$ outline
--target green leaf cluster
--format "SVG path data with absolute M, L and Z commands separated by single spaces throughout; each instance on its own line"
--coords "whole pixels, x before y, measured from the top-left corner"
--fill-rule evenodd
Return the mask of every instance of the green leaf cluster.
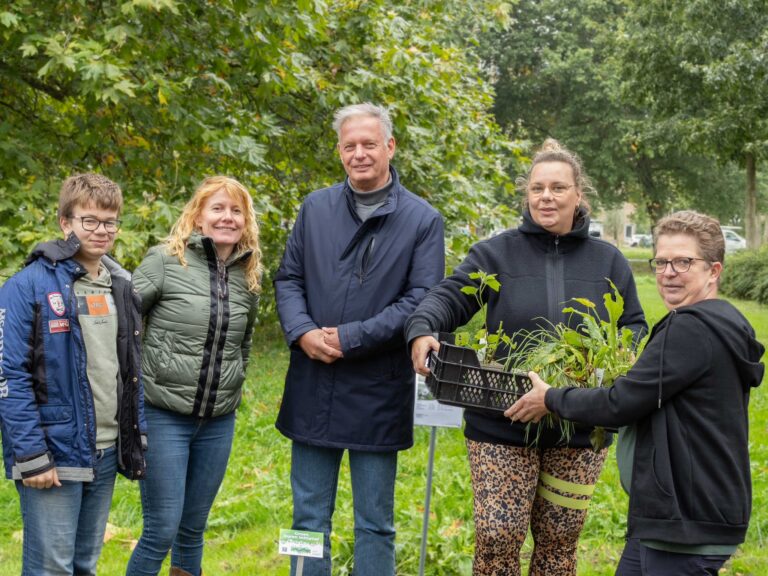
M 300 202 L 309 191 L 340 181 L 344 173 L 335 152 L 336 137 L 331 128 L 333 112 L 343 105 L 370 100 L 390 107 L 398 146 L 394 162 L 406 186 L 438 207 L 447 218 L 449 256 L 456 260 L 471 240 L 458 231 L 507 227 L 512 220 L 510 173 L 522 159 L 522 150 L 502 133 L 489 113 L 494 93 L 475 51 L 481 32 L 509 23 L 504 1 L 483 0 L 469 4 L 455 0 L 410 0 L 394 4 L 382 0 L 302 1 L 290 3 L 268 0 L 126 0 L 118 2 L 10 0 L 0 12 L 0 275 L 14 272 L 35 242 L 59 234 L 54 216 L 59 182 L 74 172 L 99 171 L 121 184 L 125 195 L 124 224 L 116 246 L 116 256 L 131 269 L 165 235 L 198 182 L 208 174 L 225 173 L 241 180 L 251 190 L 261 221 L 267 290 Z
M 608 279 L 611 290 L 603 295 L 603 301 L 608 314 L 608 320 L 600 320 L 595 303 L 585 298 L 573 298 L 572 301 L 581 307 L 568 306 L 563 309 L 564 314 L 574 315 L 580 320 L 576 328 L 560 323 L 544 329 L 518 334 L 521 343 L 506 361 L 505 369 L 536 372 L 549 385 L 557 388 L 566 387 L 589 388 L 612 385 L 617 378 L 627 373 L 634 363 L 637 354 L 641 354 L 646 338 L 637 343 L 631 330 L 618 324 L 624 310 L 624 300 L 612 281 Z M 590 438 L 596 451 L 603 446 L 604 431 L 597 427 Z M 564 439 L 570 438 L 575 424 L 564 420 L 557 420 Z M 554 425 L 555 419 L 549 414 L 547 424 Z
M 724 295 L 735 298 L 747 300 L 753 300 L 761 304 L 768 304 L 768 247 L 764 246 L 758 250 L 747 250 L 729 256 L 727 265 L 723 269 L 721 280 L 720 289 Z
M 598 192 L 591 203 L 607 209 L 628 201 L 645 210 L 651 223 L 673 210 L 687 208 L 703 211 L 735 224 L 750 220 L 760 208 L 754 188 L 745 187 L 743 172 L 750 151 L 757 160 L 765 157 L 766 143 L 766 13 L 766 0 L 669 2 L 665 0 L 585 0 L 574 4 L 550 0 L 519 0 L 511 10 L 512 27 L 491 30 L 483 47 L 484 56 L 496 73 L 495 115 L 507 132 L 536 148 L 546 137 L 555 137 L 580 154 Z M 635 223 L 647 230 L 648 224 L 637 218 Z
M 455 345 L 469 347 L 476 351 L 481 362 L 488 364 L 495 362 L 496 352 L 500 345 L 504 345 L 508 349 L 514 346 L 510 337 L 503 331 L 503 322 L 499 323 L 498 329 L 494 332 L 489 332 L 487 324 L 487 302 L 485 293 L 486 289 L 499 293 L 501 285 L 497 278 L 497 274 L 491 274 L 480 270 L 468 274 L 469 279 L 475 283 L 462 286 L 461 292 L 474 298 L 479 307 L 478 316 L 483 325 L 473 333 L 462 331 L 455 333 Z

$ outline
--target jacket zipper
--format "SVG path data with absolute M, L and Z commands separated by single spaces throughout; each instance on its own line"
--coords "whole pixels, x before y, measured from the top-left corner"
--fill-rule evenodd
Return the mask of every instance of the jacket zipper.
M 89 435 L 89 445 L 92 461 L 92 471 L 95 480 L 96 474 L 96 440 L 97 435 L 95 415 L 95 401 L 92 387 L 88 378 L 86 370 L 85 381 L 87 385 L 87 389 L 90 395 L 90 407 L 86 406 L 85 412 L 84 410 L 86 431 L 90 431 L 91 412 L 93 411 L 93 436 Z M 74 285 L 77 280 L 86 274 L 84 273 L 74 277 L 68 286 L 69 292 L 70 310 L 73 311 L 72 318 L 77 324 L 80 331 L 80 346 L 82 350 L 83 363 L 87 366 L 87 354 L 82 333 L 82 328 L 79 323 L 79 314 L 77 310 L 77 302 Z M 79 361 L 77 365 L 78 375 L 78 380 L 82 381 L 81 364 Z M 80 272 L 81 268 L 77 266 L 76 273 Z M 74 329 L 74 326 L 69 329 Z
M 204 417 L 213 380 L 215 370 L 216 358 L 221 336 L 221 329 L 223 321 L 223 305 L 217 306 L 216 328 L 210 357 L 211 361 L 208 367 L 208 372 L 206 376 L 206 383 L 200 410 L 199 417 Z M 227 294 L 226 272 L 226 266 L 217 257 L 217 297 L 220 304 L 222 303 Z
M 366 247 L 362 257 L 361 263 L 360 276 L 359 278 L 361 286 L 366 276 L 368 265 L 372 256 L 373 251 L 375 243 L 375 236 L 372 236 Z

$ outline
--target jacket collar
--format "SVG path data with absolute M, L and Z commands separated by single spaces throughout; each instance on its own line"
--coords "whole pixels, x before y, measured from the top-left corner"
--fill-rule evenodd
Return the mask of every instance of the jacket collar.
M 205 259 L 209 261 L 216 261 L 218 258 L 214 243 L 212 238 L 203 235 L 195 230 L 190 236 L 187 241 L 187 247 L 192 250 Z M 233 251 L 224 263 L 226 267 L 236 263 L 247 260 L 251 255 L 253 251 L 249 249 L 241 252 Z
M 394 167 L 390 164 L 389 168 L 391 176 L 391 186 L 389 194 L 386 201 L 369 219 L 369 220 L 390 214 L 396 210 L 399 196 L 400 185 L 398 173 Z M 350 185 L 348 176 L 344 182 L 344 193 L 349 210 L 356 216 L 357 212 L 356 213 L 354 194 Z
M 558 239 L 559 248 L 566 248 L 581 243 L 589 238 L 589 229 L 590 219 L 588 214 L 583 207 L 579 207 L 575 219 L 575 223 L 573 229 L 568 233 L 561 235 L 553 234 L 542 227 L 533 220 L 527 207 L 523 213 L 523 223 L 518 227 L 519 231 L 529 236 L 543 245 L 549 245 Z
M 74 257 L 80 249 L 81 243 L 73 232 L 65 239 L 59 239 L 52 241 L 38 243 L 29 255 L 25 261 L 25 265 L 28 265 L 36 260 L 43 258 L 54 264 Z
M 39 259 L 43 259 L 55 265 L 61 262 L 72 260 L 79 250 L 81 245 L 79 240 L 73 231 L 66 239 L 58 239 L 53 241 L 43 242 L 36 245 L 25 261 L 26 266 Z M 127 280 L 131 280 L 131 274 L 120 265 L 111 255 L 107 254 L 102 257 L 101 262 L 108 270 L 113 277 L 117 276 Z

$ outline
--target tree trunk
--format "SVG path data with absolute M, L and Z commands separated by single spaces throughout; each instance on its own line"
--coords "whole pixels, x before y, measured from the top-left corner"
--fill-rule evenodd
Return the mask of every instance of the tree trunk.
M 645 201 L 646 210 L 649 217 L 652 229 L 659 220 L 665 215 L 666 209 L 664 199 L 660 197 L 659 192 L 654 178 L 652 162 L 644 155 L 640 153 L 635 166 L 636 174 L 641 185 L 641 194 Z
M 768 244 L 768 215 L 762 214 L 759 216 L 760 221 L 762 230 L 762 237 L 761 244 Z
M 745 230 L 748 249 L 755 249 L 759 247 L 761 242 L 758 226 L 757 199 L 756 174 L 756 162 L 754 154 L 751 152 L 746 154 L 745 160 L 747 176 L 747 183 L 745 205 Z

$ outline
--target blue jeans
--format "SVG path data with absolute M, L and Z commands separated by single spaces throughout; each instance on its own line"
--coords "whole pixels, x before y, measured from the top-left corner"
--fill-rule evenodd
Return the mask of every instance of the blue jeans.
M 94 468 L 95 478 L 92 482 L 61 481 L 62 486 L 43 489 L 25 487 L 21 481 L 16 481 L 16 487 L 19 493 L 23 523 L 23 561 L 22 576 L 34 576 L 75 575 L 91 576 L 96 574 L 96 565 L 101 551 L 113 493 L 117 468 L 117 456 L 115 446 L 105 450 L 99 450 Z
M 704 555 L 677 553 L 653 549 L 641 544 L 638 539 L 630 538 L 627 542 L 615 574 L 619 576 L 665 576 L 669 575 L 682 576 L 717 576 L 720 568 L 728 559 L 728 555 Z
M 354 512 L 354 562 L 353 575 L 358 576 L 395 576 L 394 490 L 397 465 L 397 452 L 370 452 L 349 450 L 349 454 Z M 324 533 L 324 558 L 304 558 L 303 576 L 331 576 L 331 560 L 330 537 L 338 483 L 339 470 L 344 449 L 311 446 L 294 441 L 292 447 L 291 481 L 293 496 L 293 529 Z M 296 557 L 291 559 L 291 576 L 296 574 Z
M 140 483 L 143 515 L 143 533 L 131 556 L 126 572 L 128 576 L 157 575 L 170 549 L 172 566 L 178 567 L 196 576 L 200 574 L 203 550 L 204 533 L 209 513 L 225 474 L 234 434 L 235 412 L 207 420 L 145 405 L 145 412 L 148 434 L 148 449 L 146 453 L 147 475 Z

